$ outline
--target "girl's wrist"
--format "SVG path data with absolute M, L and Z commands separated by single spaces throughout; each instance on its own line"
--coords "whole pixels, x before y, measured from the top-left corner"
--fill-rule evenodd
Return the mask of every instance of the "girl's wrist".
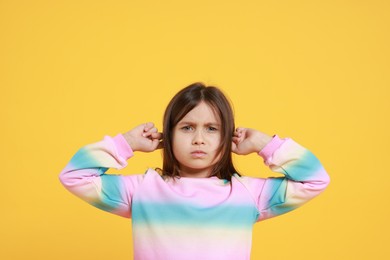
M 133 137 L 134 136 L 132 136 L 128 133 L 124 133 L 122 134 L 126 141 L 129 145 L 133 151 L 137 151 L 138 150 L 136 146 L 136 143 Z
M 118 134 L 112 138 L 117 148 L 119 155 L 125 158 L 126 158 L 126 160 L 133 156 L 133 151 L 131 147 L 129 145 L 123 134 Z
M 260 133 L 256 141 L 256 143 L 255 147 L 256 147 L 255 151 L 256 153 L 260 153 L 266 145 L 272 141 L 273 137 L 263 133 Z
M 264 160 L 267 165 L 269 165 L 273 154 L 287 139 L 280 139 L 278 135 L 274 135 L 272 138 L 272 140 L 258 153 Z

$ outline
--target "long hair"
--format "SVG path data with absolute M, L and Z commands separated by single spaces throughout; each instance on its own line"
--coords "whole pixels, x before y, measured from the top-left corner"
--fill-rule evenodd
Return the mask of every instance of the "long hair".
M 232 160 L 231 151 L 232 138 L 235 128 L 233 110 L 228 100 L 221 90 L 213 86 L 207 86 L 200 82 L 196 82 L 186 87 L 180 91 L 172 98 L 165 111 L 163 121 L 163 131 L 164 135 L 163 140 L 163 164 L 162 175 L 172 177 L 179 177 L 179 163 L 175 157 L 173 151 L 173 129 L 182 118 L 202 101 L 209 105 L 219 117 L 221 122 L 221 142 L 217 150 L 217 155 L 221 154 L 220 158 L 213 168 L 210 177 L 215 176 L 221 179 L 225 179 L 230 181 L 233 174 L 238 173 L 234 167 Z

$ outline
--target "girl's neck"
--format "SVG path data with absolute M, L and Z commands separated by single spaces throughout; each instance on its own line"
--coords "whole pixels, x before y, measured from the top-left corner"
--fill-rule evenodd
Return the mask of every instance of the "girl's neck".
M 199 170 L 186 169 L 182 169 L 178 171 L 180 172 L 179 173 L 180 177 L 191 178 L 209 178 L 211 173 L 210 170 L 203 170 L 199 171 Z

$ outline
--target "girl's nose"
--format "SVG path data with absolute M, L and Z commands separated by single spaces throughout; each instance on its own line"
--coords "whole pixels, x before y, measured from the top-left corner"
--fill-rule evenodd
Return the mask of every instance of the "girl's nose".
M 193 145 L 197 145 L 204 144 L 204 139 L 203 135 L 201 131 L 196 131 L 193 138 Z

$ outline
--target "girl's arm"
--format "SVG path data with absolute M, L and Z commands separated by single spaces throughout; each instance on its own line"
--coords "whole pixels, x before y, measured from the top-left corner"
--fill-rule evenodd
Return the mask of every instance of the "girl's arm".
M 256 152 L 263 157 L 265 164 L 269 166 L 271 170 L 285 175 L 286 177 L 261 179 L 253 179 L 247 186 L 251 191 L 253 195 L 259 211 L 258 220 L 262 220 L 282 214 L 292 210 L 300 206 L 321 193 L 326 188 L 329 183 L 329 177 L 319 160 L 310 151 L 288 138 L 282 140 L 277 136 L 271 137 L 252 129 L 238 130 L 233 139 L 233 151 L 240 154 L 247 154 L 251 152 Z
M 110 168 L 121 169 L 127 166 L 127 159 L 133 156 L 133 151 L 145 151 L 149 152 L 158 148 L 160 140 L 162 136 L 150 122 L 139 126 L 124 134 L 113 137 L 106 136 L 102 141 L 92 144 L 87 145 L 79 150 L 70 161 L 60 174 L 59 178 L 64 187 L 77 196 L 94 206 L 101 209 L 127 218 L 131 217 L 131 205 L 132 195 L 143 178 L 143 175 L 133 175 L 127 176 L 108 174 L 104 173 Z

